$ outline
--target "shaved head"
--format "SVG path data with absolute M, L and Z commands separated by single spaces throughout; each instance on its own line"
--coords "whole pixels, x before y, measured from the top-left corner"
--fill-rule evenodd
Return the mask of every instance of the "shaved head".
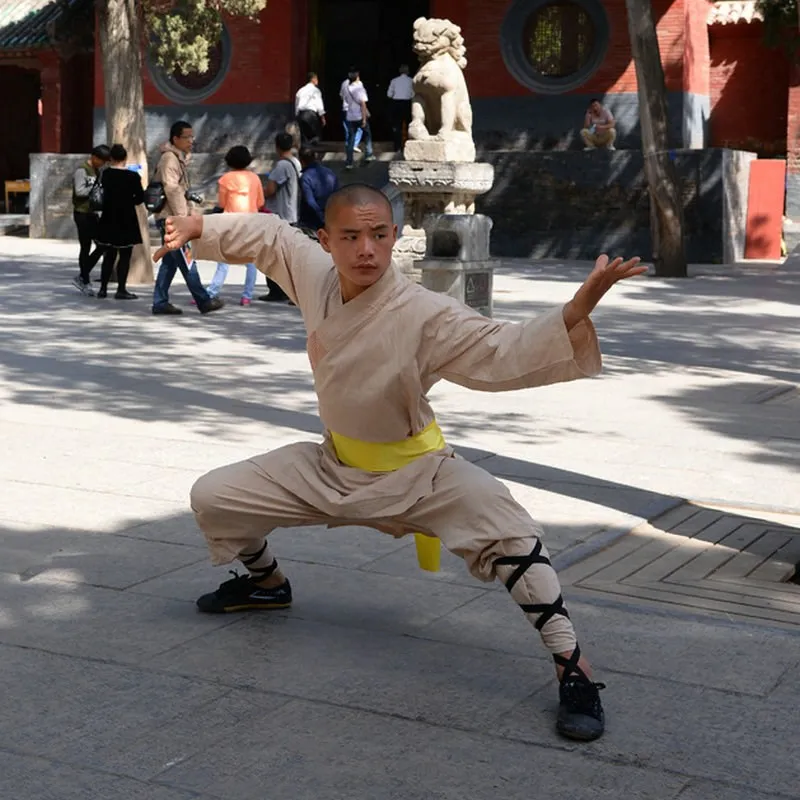
M 386 195 L 381 191 L 369 185 L 360 183 L 355 183 L 344 186 L 332 194 L 327 201 L 325 210 L 326 228 L 330 222 L 343 207 L 361 207 L 376 204 L 381 206 L 388 210 L 391 219 L 394 215 L 391 203 Z
M 351 184 L 340 189 L 330 196 L 325 208 L 325 227 L 318 232 L 319 240 L 324 250 L 332 255 L 342 290 L 342 298 L 346 302 L 357 296 L 379 280 L 391 266 L 393 247 L 397 238 L 397 227 L 394 223 L 392 206 L 386 195 L 373 187 L 363 184 Z

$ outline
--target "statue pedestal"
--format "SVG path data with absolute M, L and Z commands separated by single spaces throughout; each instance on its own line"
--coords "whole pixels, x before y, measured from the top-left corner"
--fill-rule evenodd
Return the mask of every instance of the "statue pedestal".
M 441 214 L 427 217 L 424 222 L 427 239 L 426 256 L 415 264 L 421 273 L 421 284 L 430 290 L 447 294 L 488 317 L 492 316 L 493 309 L 492 298 L 494 262 L 490 255 L 490 236 L 493 223 L 489 217 L 477 214 L 467 215 Z
M 394 260 L 402 270 L 418 280 L 422 277 L 417 263 L 427 252 L 426 234 L 423 223 L 426 216 L 442 214 L 451 215 L 474 215 L 475 198 L 491 190 L 494 177 L 494 168 L 492 164 L 467 162 L 395 161 L 390 164 L 389 179 L 403 194 L 404 218 L 402 234 L 394 248 Z

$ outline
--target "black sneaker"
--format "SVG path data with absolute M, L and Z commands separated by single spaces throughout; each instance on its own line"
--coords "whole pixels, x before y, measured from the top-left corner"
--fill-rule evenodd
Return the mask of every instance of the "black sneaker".
M 580 657 L 580 651 L 577 646 L 569 659 L 554 655 L 556 662 L 565 668 L 559 686 L 559 694 L 560 702 L 556 726 L 558 733 L 567 738 L 582 741 L 591 741 L 600 737 L 604 732 L 605 717 L 598 690 L 605 689 L 605 684 L 592 682 L 577 664 Z
M 96 294 L 97 298 L 104 299 L 107 297 L 107 289 L 105 288 L 100 288 Z
M 202 596 L 196 602 L 198 608 L 202 611 L 208 613 L 226 613 L 249 610 L 272 610 L 289 608 L 292 601 L 291 585 L 287 579 L 281 586 L 270 588 L 259 587 L 248 575 L 240 575 L 232 570 L 233 578 L 222 583 L 216 591 Z
M 135 293 L 130 292 L 126 290 L 117 290 L 115 294 L 115 299 L 120 300 L 134 300 L 139 298 Z

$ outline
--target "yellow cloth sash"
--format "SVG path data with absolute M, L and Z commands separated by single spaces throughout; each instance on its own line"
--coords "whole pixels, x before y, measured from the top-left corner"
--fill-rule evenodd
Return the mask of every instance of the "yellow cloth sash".
M 446 443 L 437 422 L 435 420 L 418 434 L 400 441 L 385 443 L 370 442 L 354 439 L 332 432 L 331 437 L 333 446 L 339 461 L 347 466 L 371 472 L 389 472 L 398 470 L 422 456 L 446 448 Z M 426 571 L 439 571 L 441 544 L 439 539 L 421 534 L 415 534 L 415 539 L 419 566 Z
M 400 441 L 385 443 L 369 442 L 350 438 L 331 432 L 334 449 L 339 460 L 347 466 L 371 472 L 389 472 L 398 470 L 422 456 L 445 448 L 446 444 L 442 432 L 435 420 L 418 434 Z

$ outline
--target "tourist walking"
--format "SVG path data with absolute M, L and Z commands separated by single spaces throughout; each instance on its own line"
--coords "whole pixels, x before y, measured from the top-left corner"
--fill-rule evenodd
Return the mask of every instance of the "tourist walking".
M 364 163 L 374 160 L 371 131 L 369 121 L 370 113 L 367 106 L 368 100 L 368 95 L 364 86 L 360 79 L 359 69 L 354 69 L 351 73 L 352 77 L 343 89 L 343 96 L 346 106 L 346 118 L 349 131 L 346 148 L 346 169 L 351 170 L 354 165 L 353 161 L 355 137 L 358 130 L 362 131 L 365 150 Z
M 91 286 L 91 272 L 103 254 L 102 248 L 96 247 L 92 252 L 92 246 L 97 236 L 98 210 L 92 208 L 91 195 L 98 186 L 98 180 L 103 167 L 109 162 L 110 154 L 108 146 L 100 145 L 92 149 L 90 156 L 74 173 L 72 199 L 74 220 L 77 228 L 79 243 L 79 273 L 73 280 L 73 284 L 83 295 L 94 296 Z
M 413 81 L 409 74 L 409 66 L 404 64 L 399 67 L 399 75 L 390 82 L 387 92 L 390 103 L 389 115 L 393 133 L 394 149 L 399 152 L 403 146 L 404 137 L 411 121 L 411 105 L 414 94 Z
M 161 146 L 161 156 L 153 179 L 162 184 L 165 198 L 164 206 L 156 215 L 157 225 L 164 239 L 164 220 L 169 216 L 188 216 L 192 210 L 188 169 L 194 138 L 192 127 L 188 122 L 181 120 L 171 126 L 169 142 Z M 154 290 L 152 313 L 158 315 L 178 315 L 183 311 L 169 302 L 169 290 L 176 272 L 180 271 L 201 313 L 209 313 L 223 307 L 224 303 L 218 298 L 211 298 L 203 286 L 196 268 L 188 266 L 182 252 L 169 250 L 161 261 Z
M 253 160 L 249 148 L 239 145 L 230 149 L 224 158 L 230 170 L 219 179 L 217 207 L 224 213 L 255 213 L 261 210 L 265 203 L 264 192 L 260 178 L 248 168 Z M 241 306 L 251 306 L 258 271 L 253 263 L 247 263 L 245 281 L 240 302 Z M 213 299 L 219 295 L 229 270 L 229 264 L 220 261 L 211 283 L 206 289 Z
M 144 193 L 139 174 L 126 168 L 127 150 L 120 144 L 114 144 L 110 150 L 110 167 L 104 170 L 101 179 L 103 192 L 102 211 L 98 226 L 97 244 L 104 249 L 101 277 L 101 286 L 97 296 L 104 299 L 107 295 L 107 288 L 115 263 L 117 267 L 117 289 L 114 298 L 122 300 L 138 299 L 136 295 L 127 290 L 127 280 L 134 246 L 143 243 L 137 209 L 144 201 Z

